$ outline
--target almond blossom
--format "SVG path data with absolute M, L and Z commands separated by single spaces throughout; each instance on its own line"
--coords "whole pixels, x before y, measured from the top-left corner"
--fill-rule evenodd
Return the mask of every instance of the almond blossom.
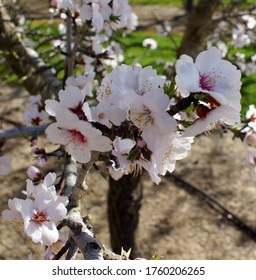
M 221 104 L 227 104 L 240 111 L 240 102 L 241 72 L 233 65 L 229 61 L 221 59 L 221 51 L 214 47 L 212 47 L 206 51 L 201 52 L 197 57 L 194 64 L 192 57 L 183 54 L 176 63 L 176 70 L 177 74 L 175 80 L 179 91 L 183 97 L 187 97 L 192 93 L 199 93 L 201 92 L 209 95 Z
M 131 32 L 138 24 L 137 17 L 132 11 L 130 6 L 127 0 L 82 0 L 84 1 L 76 0 L 52 0 L 52 6 L 59 9 L 66 9 L 70 11 L 73 17 L 75 17 L 77 23 L 82 22 L 91 21 L 92 27 L 97 33 L 104 31 L 109 35 L 111 35 L 113 31 L 118 29 L 125 28 L 127 33 Z
M 101 131 L 95 128 L 88 122 L 77 119 L 71 112 L 67 111 L 65 112 L 60 112 L 56 116 L 56 122 L 48 126 L 46 130 L 47 139 L 51 142 L 57 144 L 64 145 L 66 150 L 68 154 L 72 155 L 77 162 L 85 163 L 90 161 L 91 157 L 91 151 L 97 151 L 104 152 L 112 150 L 111 141 L 108 137 L 102 135 Z
M 177 132 L 167 134 L 157 138 L 152 132 L 152 137 L 149 137 L 146 141 L 148 149 L 152 152 L 150 169 L 149 173 L 153 181 L 158 184 L 160 183 L 161 179 L 159 175 L 165 176 L 166 172 L 173 172 L 175 168 L 177 160 L 183 159 L 187 156 L 193 142 L 195 138 L 191 137 L 185 137 Z
M 32 181 L 37 182 L 43 179 L 43 175 L 38 168 L 34 166 L 30 166 L 27 170 L 27 174 Z
M 99 102 L 98 106 L 102 106 L 102 113 L 104 110 L 104 124 L 108 120 L 116 125 L 120 125 L 125 119 L 129 119 L 142 131 L 145 129 L 150 129 L 153 127 L 163 133 L 168 133 L 176 129 L 176 121 L 166 112 L 169 105 L 169 101 L 168 97 L 164 92 L 163 88 L 165 81 L 162 77 L 158 76 L 155 70 L 151 67 L 147 67 L 143 68 L 139 66 L 134 66 L 122 65 L 117 67 L 109 74 L 105 76 L 97 93 L 97 98 Z M 107 109 L 111 107 L 119 109 L 119 114 L 110 114 Z M 101 105 L 102 102 L 104 106 Z M 105 106 L 106 112 L 104 109 Z
M 126 28 L 126 34 L 132 32 L 138 24 L 138 18 L 136 14 L 132 12 L 131 6 L 129 5 L 128 0 L 113 0 L 112 3 L 112 16 L 117 18 L 117 20 L 111 21 L 110 24 L 112 29 L 115 30 L 123 28 Z
M 22 204 L 24 200 L 17 198 L 13 198 L 15 199 L 9 199 L 8 202 L 8 207 L 10 208 L 3 211 L 2 212 L 2 216 L 4 220 L 11 222 L 18 231 L 21 231 L 23 228 L 24 222 L 23 224 L 23 219 L 21 215 L 21 212 Z
M 140 174 L 143 167 L 148 172 L 153 182 L 159 184 L 161 181 L 160 175 L 165 175 L 167 171 L 169 172 L 173 172 L 175 168 L 177 160 L 181 160 L 187 156 L 193 142 L 193 137 L 184 137 L 178 133 L 173 133 L 162 135 L 161 137 L 157 137 L 155 132 L 151 131 L 151 136 L 145 142 L 145 139 L 140 139 L 137 143 L 131 139 L 126 139 L 116 138 L 113 143 L 114 149 L 111 153 L 117 158 L 117 162 L 114 162 L 110 168 L 110 175 L 116 180 L 120 178 L 124 174 L 128 174 L 132 173 L 136 174 Z
M 39 174 L 37 171 L 37 173 L 40 178 L 36 180 L 27 179 L 26 182 L 26 190 L 21 192 L 27 196 L 27 198 L 34 200 L 37 195 L 37 192 L 41 190 L 42 188 L 47 189 L 48 189 L 49 192 L 52 192 L 52 195 L 57 197 L 57 195 L 54 184 L 55 184 L 56 176 L 57 175 L 53 172 L 50 172 L 44 177 L 42 173 L 39 170 Z M 33 172 L 37 169 L 33 166 L 32 166 L 28 168 L 27 173 L 31 175 L 31 170 L 33 169 L 32 173 Z
M 246 145 L 251 146 L 255 148 L 256 148 L 256 131 L 248 131 L 245 135 L 243 142 Z
M 126 138 L 124 139 L 119 138 L 121 137 L 116 137 L 116 138 L 113 142 L 113 146 L 114 148 L 112 152 L 112 153 L 117 159 L 117 167 L 115 161 L 110 168 L 110 174 L 113 178 L 117 180 L 118 179 L 124 174 L 133 174 L 137 175 L 141 173 L 142 167 L 149 172 L 150 168 L 150 164 L 149 160 L 145 159 L 142 153 L 138 150 L 138 153 L 135 154 L 134 159 L 131 155 L 132 148 L 136 148 L 136 143 L 134 140 Z
M 86 117 L 90 120 L 92 119 L 91 118 L 89 106 L 87 102 L 84 102 L 86 92 L 84 92 L 77 87 L 75 86 L 71 86 L 67 86 L 64 90 L 60 90 L 58 94 L 60 102 L 48 98 L 45 102 L 46 106 L 45 108 L 47 113 L 51 116 L 57 117 L 56 116 L 56 114 L 61 111 L 61 114 L 65 114 L 66 111 L 71 112 L 79 119 L 79 118 L 83 119 Z
M 27 111 L 24 113 L 23 118 L 26 123 L 34 125 L 38 125 L 42 122 L 48 120 L 48 116 L 44 109 L 44 106 L 42 102 L 42 96 L 39 94 L 35 96 L 29 96 L 28 101 L 25 105 Z
M 166 111 L 168 107 L 169 103 L 169 99 L 167 95 L 163 91 L 160 87 L 154 91 L 143 94 L 142 95 L 134 93 L 131 93 L 129 97 L 130 103 L 129 118 L 137 128 L 145 133 L 148 131 L 153 130 L 160 134 L 167 134 L 176 130 L 176 123 L 175 119 L 170 116 Z
M 240 123 L 240 113 L 241 107 L 240 102 L 241 96 L 240 92 L 241 82 L 241 72 L 233 65 L 228 61 L 221 59 L 221 51 L 214 47 L 213 47 L 205 51 L 201 52 L 197 57 L 194 63 L 191 57 L 186 55 L 182 55 L 176 64 L 176 70 L 177 74 L 175 80 L 179 91 L 182 97 L 187 97 L 191 94 L 197 95 L 196 94 L 200 93 L 202 97 L 198 97 L 199 101 L 196 110 L 198 117 L 195 123 L 196 127 L 192 133 L 192 127 L 194 124 L 189 128 L 190 132 L 185 135 L 189 136 L 193 136 L 204 131 L 202 128 L 201 124 L 208 129 L 210 125 L 219 121 L 231 125 Z
M 72 14 L 73 16 L 77 15 L 81 16 L 80 17 L 83 21 L 90 20 L 91 20 L 92 16 L 92 10 L 89 4 L 91 1 L 85 0 L 86 1 L 72 0 L 52 0 L 51 3 L 53 7 L 60 9 L 65 9 L 69 10 Z
M 239 24 L 234 28 L 232 30 L 232 44 L 237 48 L 243 48 L 245 46 L 249 45 L 251 42 L 250 36 L 249 36 L 247 31 L 245 27 L 243 25 Z
M 248 29 L 253 29 L 256 25 L 256 20 L 253 16 L 249 15 L 242 15 L 241 19 L 242 17 L 242 19 L 246 24 Z
M 256 131 L 256 109 L 254 105 L 252 103 L 250 106 L 249 104 L 249 109 L 246 113 L 246 118 L 248 121 L 248 126 L 254 130 Z
M 226 123 L 228 125 L 232 125 L 238 123 L 240 123 L 240 116 L 239 112 L 238 112 L 231 107 L 222 105 L 224 106 L 222 106 L 218 107 L 211 110 L 207 113 L 205 117 L 199 117 L 195 120 L 193 124 L 187 128 L 186 128 L 183 136 L 188 137 L 195 136 L 204 132 L 208 132 L 218 127 L 218 125 L 222 123 Z
M 23 219 L 24 223 L 24 229 L 27 235 L 32 238 L 32 241 L 36 243 L 41 243 L 48 246 L 57 241 L 59 237 L 59 233 L 57 229 L 56 224 L 64 218 L 67 212 L 65 205 L 67 204 L 67 197 L 61 197 L 53 196 L 51 190 L 44 188 L 40 188 L 34 200 L 28 199 L 24 200 L 22 204 L 21 211 L 21 215 Z
M 147 47 L 152 50 L 158 49 L 157 48 L 157 41 L 152 38 L 147 38 L 143 40 L 142 45 L 143 47 Z
M 73 86 L 77 87 L 81 90 L 83 95 L 92 97 L 93 96 L 92 92 L 94 79 L 96 74 L 94 74 L 96 73 L 91 71 L 91 72 L 83 74 L 84 75 L 79 75 L 75 77 L 71 76 L 67 78 L 66 82 L 66 86 Z
M 8 201 L 9 210 L 8 208 L 1 213 L 4 219 L 11 222 L 20 231 L 23 229 L 28 236 L 31 237 L 33 242 L 43 244 L 48 246 L 55 242 L 59 239 L 59 232 L 56 227 L 57 223 L 63 219 L 67 212 L 66 206 L 68 201 L 68 198 L 57 194 L 54 184 L 56 179 L 56 173 L 48 173 L 45 177 L 42 182 L 35 186 L 31 179 L 27 179 L 27 184 L 26 191 L 21 192 L 26 195 L 26 199 L 20 199 L 16 198 Z M 33 177 L 38 170 L 34 167 L 30 167 L 27 172 Z

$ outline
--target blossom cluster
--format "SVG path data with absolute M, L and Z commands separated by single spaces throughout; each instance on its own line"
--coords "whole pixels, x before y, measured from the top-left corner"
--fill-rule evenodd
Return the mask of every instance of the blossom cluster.
M 235 55 L 235 57 L 236 63 L 243 73 L 247 76 L 248 76 L 252 75 L 256 73 L 256 54 L 252 55 L 249 59 L 247 59 L 245 54 L 240 52 L 237 52 Z
M 78 163 L 85 164 L 93 160 L 92 153 L 97 152 L 106 163 L 109 174 L 117 180 L 126 174 L 140 175 L 143 170 L 147 171 L 153 182 L 160 185 L 162 175 L 174 171 L 178 161 L 183 159 L 188 155 L 196 135 L 210 131 L 219 125 L 235 126 L 241 123 L 240 109 L 241 70 L 223 58 L 227 55 L 227 47 L 221 40 L 216 43 L 217 47 L 212 47 L 200 53 L 195 59 L 185 54 L 180 57 L 175 64 L 175 79 L 171 82 L 160 76 L 151 66 L 143 67 L 139 65 L 120 65 L 124 60 L 120 46 L 117 42 L 109 41 L 115 30 L 123 29 L 125 34 L 133 30 L 138 23 L 137 16 L 133 13 L 127 0 L 51 0 L 52 7 L 64 12 L 64 19 L 72 17 L 69 23 L 84 27 L 81 34 L 78 27 L 70 32 L 64 25 L 60 24 L 59 29 L 61 40 L 52 42 L 56 48 L 61 48 L 62 52 L 68 59 L 75 55 L 73 63 L 80 66 L 79 71 L 71 70 L 79 75 L 68 77 L 63 88 L 58 93 L 57 99 L 47 99 L 44 104 L 40 95 L 30 97 L 26 107 L 27 111 L 24 115 L 25 122 L 32 125 L 38 125 L 46 121 L 51 121 L 45 131 L 47 140 L 61 147 L 61 155 L 68 154 Z M 47 246 L 46 258 L 51 258 L 54 244 L 61 243 L 68 237 L 57 229 L 57 225 L 67 214 L 68 197 L 62 196 L 56 190 L 56 174 L 51 172 L 44 176 L 37 167 L 32 166 L 26 171 L 29 177 L 26 181 L 25 199 L 15 198 L 8 201 L 9 209 L 2 212 L 4 219 L 13 223 L 17 229 L 22 230 L 35 242 Z M 246 32 L 255 28 L 256 22 L 252 17 L 243 15 L 241 19 L 242 23 L 232 30 L 232 46 L 241 47 L 251 44 L 251 39 Z M 242 131 L 245 135 L 243 141 L 249 147 L 256 148 L 256 109 L 252 104 L 246 114 L 247 122 Z M 255 55 L 251 57 L 251 64 L 242 69 L 243 55 L 237 63 L 238 67 L 249 75 L 255 72 Z M 0 175 L 5 175 L 9 171 L 10 159 L 3 155 L 0 159 Z M 37 156 L 39 165 L 44 165 L 47 159 L 45 149 L 34 148 L 33 153 Z M 171 28 L 168 22 L 164 22 L 156 27 L 159 35 L 169 35 Z M 248 161 L 253 167 L 253 175 L 256 179 L 256 151 L 248 151 Z M 157 42 L 150 37 L 141 42 L 143 46 L 152 50 L 157 49 Z M 79 35 L 83 35 L 80 47 L 76 49 L 70 41 Z M 105 75 L 104 65 L 114 69 Z M 96 81 L 99 74 L 104 75 L 100 84 Z M 81 64 L 84 70 L 81 75 Z
M 75 17 L 77 21 L 86 22 L 90 22 L 92 26 L 93 30 L 99 33 L 103 31 L 110 36 L 114 30 L 125 28 L 127 33 L 131 32 L 137 24 L 137 16 L 133 13 L 130 5 L 129 5 L 127 0 L 67 0 L 66 1 L 60 0 L 52 0 L 51 2 L 52 6 L 61 9 L 69 10 L 73 17 Z
M 251 36 L 252 38 L 252 34 L 251 34 L 256 25 L 256 21 L 254 17 L 250 15 L 246 14 L 244 15 L 242 15 L 241 18 L 240 23 L 239 23 L 234 27 L 232 29 L 232 44 L 237 48 L 241 48 L 250 44 L 252 41 Z
M 57 192 L 55 187 L 56 175 L 55 173 L 49 173 L 45 176 L 40 172 L 38 168 L 32 166 L 28 168 L 27 173 L 29 177 L 26 181 L 26 190 L 22 192 L 27 197 L 24 199 L 16 198 L 8 200 L 9 209 L 2 212 L 2 215 L 4 219 L 13 223 L 17 230 L 23 231 L 31 238 L 34 243 L 40 243 L 44 245 L 49 246 L 58 241 L 60 234 L 57 228 L 57 223 L 64 218 L 67 212 L 66 206 L 68 201 L 68 198 L 64 196 L 60 196 Z
M 80 47 L 80 51 L 76 52 L 76 61 L 80 68 L 84 68 L 84 74 L 74 78 L 70 77 L 66 82 L 68 86 L 71 81 L 71 84 L 83 86 L 86 84 L 86 88 L 84 90 L 91 94 L 92 90 L 97 84 L 95 77 L 96 73 L 101 73 L 106 69 L 111 69 L 121 64 L 124 60 L 123 52 L 119 43 L 114 40 L 113 33 L 121 29 L 124 36 L 134 30 L 138 24 L 138 17 L 132 10 L 127 0 L 72 0 L 68 0 L 64 1 L 60 0 L 52 0 L 51 3 L 56 10 L 52 10 L 53 13 L 57 13 L 61 12 L 62 17 L 65 21 L 68 17 L 72 17 L 72 22 L 75 22 L 76 25 L 83 26 L 82 31 L 86 34 Z M 53 47 L 60 50 L 62 54 L 67 52 L 68 47 L 67 30 L 66 26 L 60 22 L 59 27 L 60 38 L 52 41 Z M 75 32 L 68 36 L 77 36 L 76 32 Z M 72 48 L 74 46 L 68 46 Z
M 48 120 L 48 115 L 45 111 L 44 109 L 44 105 L 42 101 L 42 96 L 39 94 L 35 95 L 37 96 L 29 96 L 29 99 L 25 106 L 27 110 L 26 111 L 23 117 L 25 122 L 28 124 L 34 125 L 38 125 L 47 120 Z
M 167 171 L 172 172 L 174 169 L 176 161 L 185 157 L 193 141 L 192 137 L 185 137 L 177 131 L 177 121 L 167 112 L 170 104 L 169 98 L 164 91 L 164 85 L 165 81 L 163 77 L 157 75 L 155 70 L 150 67 L 143 68 L 139 66 L 131 66 L 123 65 L 116 68 L 108 75 L 103 80 L 101 85 L 98 90 L 97 98 L 99 102 L 94 111 L 95 120 L 110 127 L 115 126 L 120 126 L 123 122 L 128 121 L 136 130 L 136 135 L 133 139 L 116 137 L 113 143 L 113 154 L 119 159 L 112 166 L 111 174 L 115 177 L 114 172 L 125 174 L 129 173 L 133 171 L 137 172 L 142 167 L 147 170 L 154 182 L 158 184 L 161 181 L 159 175 L 165 175 Z
M 209 37 L 206 43 L 207 48 L 214 46 L 221 50 L 223 58 L 228 57 L 228 59 L 238 66 L 244 75 L 249 76 L 256 73 L 255 60 L 255 51 L 253 54 L 252 51 L 256 40 L 255 33 L 256 23 L 255 10 L 255 6 L 251 5 L 247 11 L 235 11 L 231 18 L 226 17 L 221 14 L 219 16 L 219 22 L 214 31 Z
M 229 62 L 221 58 L 221 52 L 214 47 L 198 55 L 195 64 L 190 56 L 182 55 L 176 64 L 176 84 L 178 95 L 177 101 L 171 100 L 165 90 L 168 83 L 164 77 L 157 75 L 156 71 L 150 66 L 146 67 L 122 65 L 117 67 L 110 73 L 105 76 L 97 91 L 97 103 L 94 107 L 88 104 L 86 92 L 78 86 L 68 84 L 65 88 L 59 92 L 59 100 L 46 100 L 45 110 L 50 116 L 55 118 L 56 122 L 50 124 L 46 130 L 47 139 L 53 143 L 63 145 L 67 153 L 73 156 L 79 163 L 88 163 L 91 158 L 91 151 L 96 151 L 114 155 L 110 169 L 110 175 L 117 179 L 124 174 L 141 172 L 142 167 L 147 170 L 153 181 L 158 185 L 161 180 L 159 176 L 174 171 L 176 161 L 186 157 L 196 135 L 212 129 L 219 123 L 224 123 L 228 125 L 240 124 L 240 100 L 241 72 Z M 193 120 L 187 118 L 182 120 L 182 111 L 172 116 L 170 108 L 185 98 L 191 98 L 192 111 L 194 116 Z M 113 130 L 126 124 L 126 132 L 121 131 L 112 136 L 102 132 L 96 124 L 102 124 L 106 131 Z M 190 121 L 190 126 L 184 126 L 185 121 Z
M 241 84 L 241 72 L 237 68 L 228 61 L 222 59 L 221 51 L 214 47 L 212 47 L 206 51 L 201 52 L 197 57 L 194 63 L 191 57 L 186 55 L 182 55 L 176 64 L 176 72 L 177 74 L 175 80 L 181 97 L 185 98 L 192 95 L 196 98 L 196 102 L 194 102 L 194 113 L 196 113 L 195 119 L 192 124 L 185 131 L 184 135 L 189 136 L 194 136 L 210 129 L 215 126 L 218 122 L 227 124 L 228 125 L 240 124 L 240 114 L 241 106 L 240 102 L 241 96 L 240 92 Z

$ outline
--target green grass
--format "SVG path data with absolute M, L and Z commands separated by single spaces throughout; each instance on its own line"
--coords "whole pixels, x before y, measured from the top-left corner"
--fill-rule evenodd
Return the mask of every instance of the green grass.
M 147 5 L 151 4 L 166 5 L 170 5 L 181 6 L 183 5 L 182 0 L 129 0 L 129 4 L 140 4 Z
M 159 63 L 159 61 L 165 61 L 174 62 L 176 59 L 176 46 L 180 46 L 179 45 L 181 41 L 181 36 L 174 36 L 173 41 L 167 37 L 161 37 L 157 36 L 155 32 L 146 32 L 136 31 L 127 36 L 123 38 L 119 38 L 124 48 L 125 64 L 133 64 L 137 62 L 141 64 L 144 67 L 150 65 L 157 70 L 159 74 L 163 74 L 163 64 Z M 152 38 L 157 41 L 159 47 L 155 50 L 151 50 L 147 48 L 142 46 L 142 41 L 147 38 Z
M 176 62 L 176 47 L 180 45 L 182 35 L 176 35 L 172 37 L 172 41 L 169 37 L 160 37 L 156 35 L 156 32 L 152 31 L 136 31 L 125 37 L 117 36 L 118 40 L 123 44 L 125 60 L 124 63 L 129 65 L 138 62 L 144 67 L 150 65 L 155 69 L 156 69 L 159 75 L 163 74 L 164 66 L 165 62 Z M 243 77 L 242 82 L 242 113 L 243 117 L 250 104 L 256 104 L 256 74 L 249 77 Z M 56 36 L 58 35 L 57 26 L 45 24 L 41 22 L 33 22 L 29 28 L 38 31 L 32 38 L 37 42 L 41 41 L 45 34 Z M 183 0 L 130 0 L 130 4 L 159 4 L 178 5 L 182 5 Z M 146 38 L 152 38 L 156 40 L 158 44 L 158 48 L 155 50 L 150 50 L 142 46 L 142 41 Z M 14 75 L 11 75 L 7 72 L 5 63 L 0 61 L 0 69 L 1 77 L 6 76 L 10 82 L 14 81 L 18 78 Z M 255 48 L 251 47 L 251 48 L 236 50 L 231 50 L 231 55 L 238 51 L 245 52 L 249 60 L 251 55 L 255 54 Z M 43 54 L 45 59 L 52 48 L 50 44 L 46 44 L 37 50 Z M 52 65 L 62 59 L 61 53 L 52 59 L 49 63 Z M 60 78 L 64 75 L 61 71 L 58 76 Z M 248 0 L 248 3 L 253 1 L 255 0 Z M 162 60 L 162 64 L 158 62 Z M 232 0 L 225 0 L 230 1 Z
M 246 112 L 249 108 L 250 103 L 251 104 L 255 104 L 256 106 L 256 74 L 254 74 L 249 77 L 243 77 L 242 80 L 242 91 L 241 89 L 242 97 L 241 101 L 242 107 L 242 116 L 244 117 Z
M 256 106 L 256 74 L 252 74 L 254 75 L 248 76 L 242 75 L 242 80 L 241 93 L 242 97 L 241 101 L 242 107 L 242 111 L 241 111 L 243 118 L 245 115 L 246 111 L 247 111 L 250 104 L 255 104 Z M 250 45 L 243 48 L 234 48 L 231 46 L 229 46 L 229 51 L 228 58 L 234 65 L 235 63 L 235 54 L 238 53 L 244 53 L 246 57 L 246 61 L 250 62 L 251 58 L 251 56 L 255 54 L 255 46 L 251 45 Z

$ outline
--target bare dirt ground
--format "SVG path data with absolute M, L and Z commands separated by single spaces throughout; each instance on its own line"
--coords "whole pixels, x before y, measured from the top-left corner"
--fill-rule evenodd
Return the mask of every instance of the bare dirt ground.
M 179 188 L 169 178 L 163 178 L 162 183 L 158 186 L 151 183 L 146 174 L 143 180 L 143 190 L 144 194 L 140 216 L 139 232 L 143 251 L 143 257 L 150 258 L 155 251 L 166 259 L 254 259 L 256 255 L 255 241 L 237 228 L 214 210 L 201 198 L 190 194 Z M 195 142 L 187 159 L 177 163 L 176 171 L 182 178 L 205 191 L 242 218 L 246 222 L 254 228 L 256 222 L 255 208 L 256 204 L 256 184 L 251 180 L 249 168 L 244 165 L 244 147 L 240 140 L 232 140 L 232 135 L 228 134 L 223 136 L 218 133 L 214 133 L 210 136 L 200 136 Z M 7 209 L 7 200 L 16 196 L 22 197 L 21 190 L 25 188 L 26 170 L 29 165 L 35 163 L 31 157 L 29 142 L 25 139 L 19 138 L 6 142 L 3 151 L 13 156 L 13 173 L 2 178 L 0 189 L 0 211 Z M 106 198 L 108 186 L 106 181 L 96 172 L 92 172 L 88 179 L 89 192 L 85 202 L 84 213 L 89 213 L 93 216 L 92 223 L 97 238 L 109 248 L 109 235 L 106 206 Z M 0 219 L 0 259 L 27 259 L 31 251 L 35 259 L 41 257 L 37 250 L 28 245 L 25 237 L 15 232 L 12 225 Z M 22 121 L 22 106 L 28 96 L 27 92 L 19 88 L 12 88 L 1 86 L 0 95 L 1 108 L 0 115 L 6 119 L 16 121 Z M 51 170 L 54 166 L 53 161 L 49 163 L 44 171 Z M 0 125 L 4 128 L 11 127 L 4 122 Z
M 140 216 L 139 234 L 143 251 L 142 257 L 150 258 L 155 252 L 166 259 L 256 259 L 256 244 L 254 240 L 236 227 L 208 205 L 204 200 L 181 189 L 171 180 L 164 177 L 159 187 L 151 183 L 146 174 L 143 180 L 143 198 Z M 256 183 L 251 180 L 250 169 L 244 165 L 245 148 L 239 139 L 232 141 L 232 135 L 228 134 L 222 135 L 217 132 L 209 136 L 204 135 L 197 138 L 187 159 L 179 162 L 175 171 L 180 177 L 208 193 L 229 209 L 238 215 L 252 227 L 256 227 Z M 22 197 L 21 190 L 25 188 L 26 170 L 28 166 L 35 163 L 31 157 L 31 148 L 27 139 L 19 138 L 7 142 L 4 146 L 3 152 L 13 155 L 13 173 L 7 176 L 1 177 L 0 190 L 0 212 L 7 208 L 7 200 L 16 196 Z M 97 239 L 110 248 L 106 206 L 106 198 L 108 187 L 107 182 L 96 172 L 92 172 L 88 179 L 89 191 L 85 201 L 83 214 L 89 213 L 93 216 L 92 225 Z M 27 239 L 22 234 L 15 232 L 11 224 L 7 223 L 0 218 L 0 259 L 26 259 L 32 251 L 34 259 L 40 259 L 43 248 L 36 246 L 32 247 L 27 243 Z M 22 123 L 23 106 L 27 99 L 28 93 L 20 87 L 7 87 L 0 84 L 0 117 Z M 0 118 L 0 128 L 7 128 L 13 126 Z M 44 171 L 49 171 L 55 167 L 54 163 L 50 161 Z M 43 138 L 40 145 L 45 145 Z

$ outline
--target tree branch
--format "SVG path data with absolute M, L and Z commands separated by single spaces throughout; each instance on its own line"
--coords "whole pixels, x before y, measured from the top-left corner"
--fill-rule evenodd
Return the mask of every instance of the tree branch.
M 2 141 L 17 137 L 22 136 L 37 136 L 43 134 L 48 125 L 49 124 L 42 124 L 44 125 L 32 126 L 16 127 L 16 128 L 5 130 L 0 130 L 0 141 Z
M 0 0 L 0 50 L 5 52 L 6 61 L 13 71 L 18 75 L 26 89 L 32 94 L 36 94 L 40 93 L 44 99 L 51 98 L 57 95 L 58 92 L 62 87 L 61 81 L 55 76 L 52 68 L 45 64 L 45 62 L 41 59 L 36 51 L 30 48 L 26 47 L 20 36 L 19 36 L 8 12 L 2 3 L 2 0 Z

